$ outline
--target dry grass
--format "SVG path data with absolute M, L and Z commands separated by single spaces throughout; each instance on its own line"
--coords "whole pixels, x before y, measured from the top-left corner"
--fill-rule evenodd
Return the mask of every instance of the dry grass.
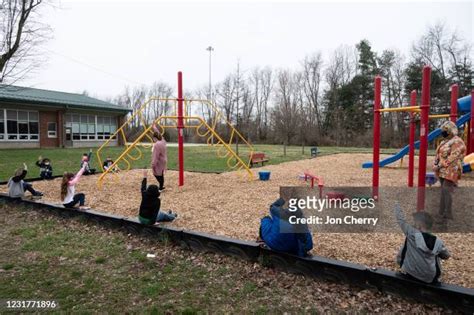
M 361 169 L 361 163 L 372 158 L 367 154 L 338 154 L 309 160 L 295 161 L 263 168 L 271 171 L 271 180 L 264 182 L 257 180 L 250 182 L 234 173 L 215 174 L 185 173 L 185 186 L 178 190 L 177 183 L 178 172 L 172 171 L 167 172 L 165 185 L 167 189 L 162 195 L 162 208 L 178 211 L 179 217 L 172 226 L 254 241 L 258 232 L 260 218 L 268 214 L 268 207 L 279 195 L 279 186 L 299 186 L 304 185 L 297 176 L 306 170 L 323 177 L 326 186 L 371 186 L 372 169 Z M 403 235 L 399 233 L 343 234 L 315 233 L 314 238 L 315 247 L 313 253 L 318 255 L 365 264 L 369 266 L 397 269 L 394 258 L 403 241 Z M 127 216 L 137 216 L 140 199 L 140 186 L 142 171 L 135 170 L 119 174 L 120 181 L 107 186 L 101 191 L 97 191 L 96 176 L 84 177 L 75 190 L 86 193 L 86 203 L 93 208 Z M 447 282 L 472 287 L 474 286 L 473 245 L 473 234 L 450 233 L 439 235 L 449 247 L 453 257 L 444 263 L 443 280 Z M 394 167 L 381 169 L 381 186 L 406 186 L 407 167 Z M 50 182 L 35 182 L 35 187 L 44 192 L 46 201 L 58 202 L 60 178 Z M 459 186 L 474 186 L 473 176 L 466 176 Z M 151 176 L 148 183 L 156 183 L 155 179 Z

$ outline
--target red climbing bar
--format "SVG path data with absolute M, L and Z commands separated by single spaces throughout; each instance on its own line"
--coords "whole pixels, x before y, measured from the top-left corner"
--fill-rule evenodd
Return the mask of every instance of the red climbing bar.
M 183 100 L 182 77 L 182 73 L 180 70 L 178 73 L 178 122 L 177 126 L 178 130 L 178 155 L 179 177 L 179 186 L 184 186 L 184 150 L 183 127 L 184 129 L 183 120 Z
M 458 93 L 459 89 L 458 84 L 453 84 L 451 87 L 451 100 L 450 117 L 450 121 L 456 123 L 457 117 L 457 105 Z
M 418 179 L 417 204 L 417 211 L 421 211 L 424 210 L 425 202 L 425 188 L 426 174 L 427 162 L 428 140 L 429 121 L 430 99 L 430 87 L 431 71 L 431 67 L 425 66 L 423 69 L 422 86 L 421 111 L 420 134 L 419 162 Z
M 410 112 L 410 118 L 409 141 L 409 160 L 408 167 L 409 165 L 408 176 L 408 187 L 413 187 L 414 185 L 414 166 L 415 146 L 414 144 L 415 140 L 416 124 L 415 120 L 415 116 L 413 112 Z M 416 106 L 417 98 L 417 94 L 416 90 L 413 90 L 410 95 L 410 106 Z
M 380 148 L 380 119 L 381 99 L 381 88 L 382 80 L 380 76 L 375 76 L 374 101 L 374 114 L 373 137 L 373 171 L 372 184 L 373 188 L 372 195 L 375 200 L 377 200 L 379 196 L 379 170 Z
M 468 148 L 468 154 L 473 153 L 474 151 L 474 90 L 472 90 L 471 93 L 471 115 L 470 119 L 469 128 L 470 129 L 468 135 L 469 135 Z

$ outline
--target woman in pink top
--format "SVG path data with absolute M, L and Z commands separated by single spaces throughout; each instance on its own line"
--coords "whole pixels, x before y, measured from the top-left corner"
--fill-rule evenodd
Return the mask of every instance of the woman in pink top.
M 84 206 L 85 202 L 85 194 L 81 193 L 75 194 L 75 186 L 79 181 L 80 178 L 86 169 L 87 167 L 87 162 L 84 162 L 81 168 L 78 173 L 74 175 L 74 174 L 69 172 L 65 172 L 62 179 L 61 188 L 61 200 L 64 207 L 69 208 L 74 208 L 79 202 L 79 209 L 85 210 L 91 208 Z
M 154 124 L 153 142 L 154 140 L 155 142 L 152 149 L 152 162 L 151 166 L 153 173 L 159 184 L 159 190 L 162 191 L 165 189 L 164 184 L 164 173 L 166 169 L 167 165 L 167 153 L 166 142 Z

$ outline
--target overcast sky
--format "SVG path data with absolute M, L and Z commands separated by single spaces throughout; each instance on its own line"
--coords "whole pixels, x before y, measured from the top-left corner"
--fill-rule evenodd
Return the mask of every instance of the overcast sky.
M 365 37 L 371 42 L 374 50 L 380 52 L 386 48 L 397 48 L 407 56 L 411 43 L 426 30 L 427 25 L 443 20 L 451 29 L 456 29 L 468 40 L 473 40 L 473 6 L 471 1 L 450 3 L 416 2 L 381 3 L 371 2 L 272 2 L 268 1 L 252 2 L 190 2 L 116 1 L 97 0 L 93 1 L 60 1 L 60 8 L 46 11 L 44 17 L 54 30 L 54 38 L 47 43 L 48 62 L 39 69 L 36 74 L 19 84 L 35 87 L 71 92 L 80 92 L 84 90 L 101 97 L 116 96 L 127 86 L 146 84 L 161 80 L 175 86 L 177 70 L 183 71 L 185 88 L 192 89 L 208 84 L 208 52 L 204 49 L 211 44 L 215 50 L 212 56 L 212 74 L 214 82 L 218 81 L 235 68 L 238 60 L 243 70 L 258 66 L 295 68 L 305 55 L 320 50 L 327 61 L 330 52 L 342 44 L 353 45 Z

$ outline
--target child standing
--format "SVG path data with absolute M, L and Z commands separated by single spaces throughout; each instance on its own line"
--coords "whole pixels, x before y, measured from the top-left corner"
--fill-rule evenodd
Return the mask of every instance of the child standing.
M 154 129 L 153 138 L 154 144 L 152 148 L 152 161 L 151 165 L 153 173 L 159 184 L 159 188 L 160 192 L 165 189 L 164 184 L 164 173 L 167 167 L 167 145 L 165 140 L 162 135 L 159 131 L 155 124 L 153 124 L 153 131 Z
M 33 196 L 38 197 L 43 196 L 43 193 L 40 192 L 33 189 L 33 186 L 29 183 L 25 182 L 24 179 L 27 173 L 27 165 L 23 162 L 23 168 L 18 168 L 16 171 L 14 176 L 9 179 L 7 186 L 9 190 L 9 196 L 15 198 L 20 198 L 24 197 L 25 190 L 29 191 Z
M 151 185 L 147 187 L 147 170 L 144 170 L 142 182 L 141 187 L 142 200 L 140 206 L 138 220 L 143 224 L 151 225 L 157 222 L 169 222 L 174 220 L 177 216 L 177 214 L 170 211 L 166 213 L 167 212 L 160 211 L 161 201 L 159 197 L 160 193 L 158 187 L 155 185 Z
M 397 256 L 397 261 L 402 271 L 419 280 L 428 283 L 436 283 L 441 275 L 441 268 L 440 259 L 448 259 L 450 255 L 442 240 L 433 235 L 428 232 L 432 226 L 432 219 L 427 212 L 418 212 L 414 213 L 415 228 L 406 222 L 399 204 L 395 205 L 395 214 L 397 221 L 406 237 L 405 242 Z
M 75 185 L 79 182 L 80 178 L 85 171 L 88 165 L 87 162 L 82 163 L 82 167 L 77 174 L 70 173 L 66 172 L 63 176 L 61 186 L 61 200 L 64 207 L 69 208 L 74 208 L 79 202 L 79 209 L 84 210 L 90 209 L 90 207 L 84 206 L 85 202 L 85 194 L 81 193 L 75 194 Z
M 82 169 L 83 165 L 86 165 L 86 168 L 84 172 L 84 175 L 91 175 L 95 174 L 96 170 L 90 167 L 89 163 L 90 163 L 92 156 L 92 149 L 90 149 L 88 154 L 86 153 L 83 154 L 81 162 L 81 167 Z
M 40 178 L 43 179 L 52 179 L 53 174 L 53 170 L 51 165 L 51 161 L 47 158 L 44 158 L 44 159 L 40 156 L 36 162 L 36 164 L 40 169 Z

